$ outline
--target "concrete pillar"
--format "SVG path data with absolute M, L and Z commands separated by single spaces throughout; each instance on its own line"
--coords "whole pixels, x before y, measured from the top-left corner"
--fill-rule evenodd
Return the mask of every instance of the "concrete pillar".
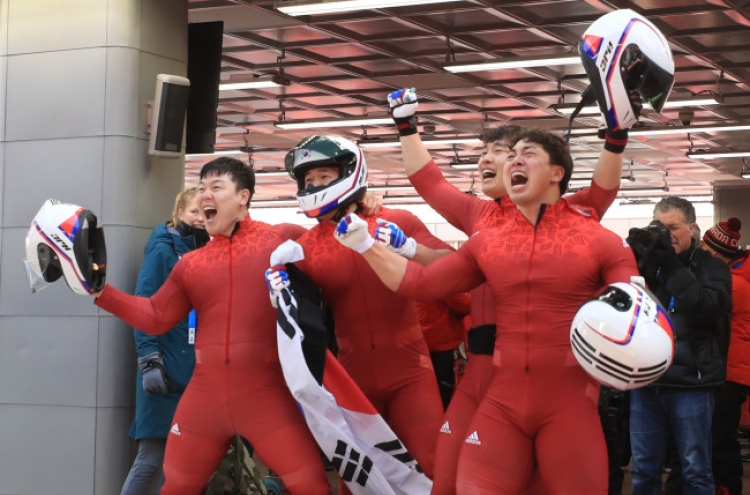
M 147 156 L 148 135 L 144 131 L 144 103 L 153 98 L 157 73 L 185 75 L 187 56 L 187 0 L 0 0 L 0 129 L 0 423 L 0 494 L 78 495 L 119 493 L 131 460 L 128 432 L 133 413 L 134 358 L 132 330 L 118 319 L 97 309 L 90 297 L 77 296 L 60 280 L 36 294 L 30 294 L 22 266 L 25 234 L 34 215 L 46 199 L 53 198 L 90 208 L 104 224 L 108 255 L 108 282 L 132 293 L 146 238 L 155 225 L 168 219 L 176 193 L 183 187 L 184 164 L 181 159 L 157 159 Z

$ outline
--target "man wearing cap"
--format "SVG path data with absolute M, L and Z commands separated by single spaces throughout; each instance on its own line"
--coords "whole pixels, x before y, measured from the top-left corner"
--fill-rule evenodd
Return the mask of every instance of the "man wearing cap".
M 731 319 L 731 329 L 727 363 L 726 382 L 716 393 L 712 428 L 713 442 L 713 473 L 717 495 L 741 495 L 743 470 L 740 445 L 737 438 L 737 432 L 741 415 L 741 408 L 750 387 L 750 263 L 746 263 L 750 252 L 743 250 L 740 243 L 741 235 L 741 220 L 736 217 L 731 217 L 725 222 L 719 222 L 703 235 L 704 249 L 727 264 L 731 270 L 733 309 Z

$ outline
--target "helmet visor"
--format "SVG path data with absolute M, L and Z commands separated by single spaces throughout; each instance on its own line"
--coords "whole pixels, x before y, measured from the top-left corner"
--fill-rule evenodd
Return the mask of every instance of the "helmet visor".
M 39 291 L 49 285 L 49 282 L 45 281 L 44 276 L 38 270 L 38 264 L 24 258 L 23 264 L 31 292 L 34 293 Z
M 295 178 L 294 173 L 294 166 L 296 162 L 297 158 L 296 157 L 297 153 L 301 150 L 298 148 L 294 148 L 288 152 L 285 156 L 284 162 L 287 173 L 293 178 Z
M 674 75 L 661 67 L 653 61 L 640 50 L 637 45 L 631 44 L 625 48 L 620 60 L 620 67 L 625 88 L 629 91 L 637 91 L 643 98 L 656 112 L 660 113 L 668 97 L 674 82 Z
M 608 304 L 618 311 L 623 312 L 629 310 L 632 305 L 632 300 L 631 295 L 619 288 L 614 286 L 609 286 L 599 297 L 598 295 L 597 300 Z

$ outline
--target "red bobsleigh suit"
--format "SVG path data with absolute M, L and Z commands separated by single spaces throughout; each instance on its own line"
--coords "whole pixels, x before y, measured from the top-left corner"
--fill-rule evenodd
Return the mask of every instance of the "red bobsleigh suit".
M 569 337 L 571 321 L 581 305 L 610 283 L 628 280 L 638 272 L 631 250 L 618 236 L 600 226 L 596 219 L 572 208 L 566 199 L 551 205 L 543 205 L 537 225 L 530 224 L 520 212 L 513 212 L 502 227 L 482 230 L 471 238 L 458 252 L 443 258 L 424 268 L 411 262 L 398 292 L 409 297 L 428 300 L 488 283 L 495 301 L 496 338 L 493 362 L 495 369 L 491 383 L 470 425 L 458 462 L 457 494 L 517 495 L 528 482 L 536 466 L 546 491 L 558 495 L 605 494 L 607 489 L 607 454 L 597 409 L 599 384 L 578 365 L 571 351 Z
M 161 493 L 165 495 L 199 495 L 226 451 L 233 436 L 238 433 L 249 441 L 266 464 L 281 477 L 292 495 L 331 494 L 319 449 L 285 383 L 279 363 L 276 332 L 276 313 L 269 303 L 264 274 L 271 252 L 285 240 L 299 236 L 306 229 L 291 225 L 271 226 L 248 218 L 238 225 L 231 237 L 216 236 L 204 247 L 183 256 L 159 291 L 150 298 L 131 296 L 107 285 L 95 304 L 120 317 L 129 324 L 150 334 L 165 333 L 195 307 L 200 324 L 195 344 L 196 361 L 195 370 L 176 410 L 165 453 L 164 470 L 166 481 Z
M 334 314 L 336 337 L 339 349 L 337 356 L 342 365 L 417 461 L 426 475 L 432 478 L 435 443 L 442 419 L 443 410 L 428 350 L 422 335 L 413 302 L 389 290 L 360 255 L 340 244 L 334 237 L 335 222 L 323 221 L 305 233 L 297 242 L 303 247 L 305 259 L 295 263 L 322 291 L 324 297 L 331 306 Z M 383 209 L 375 216 L 366 217 L 371 233 L 375 231 L 377 218 L 385 219 L 396 224 L 419 243 L 434 249 L 451 249 L 448 245 L 433 236 L 417 217 L 407 211 Z
M 460 451 L 468 434 L 467 430 L 476 410 L 490 383 L 494 371 L 492 356 L 495 340 L 495 306 L 491 291 L 484 283 L 471 292 L 472 307 L 471 311 L 472 327 L 468 336 L 469 357 L 464 375 L 457 387 L 445 416 L 437 442 L 435 460 L 435 473 L 432 495 L 455 495 L 456 468 Z M 470 236 L 477 232 L 504 225 L 516 211 L 516 207 L 507 195 L 496 201 L 483 200 L 460 191 L 446 180 L 434 161 L 430 162 L 408 178 L 420 196 L 452 225 Z M 593 208 L 600 219 L 615 199 L 618 189 L 604 190 L 593 182 L 591 187 L 582 190 L 566 198 L 569 203 Z

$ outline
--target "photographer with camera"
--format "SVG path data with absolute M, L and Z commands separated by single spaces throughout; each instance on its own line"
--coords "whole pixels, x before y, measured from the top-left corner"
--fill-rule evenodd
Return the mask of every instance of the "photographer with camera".
M 645 229 L 631 229 L 627 240 L 634 252 L 639 269 L 649 287 L 668 312 L 673 324 L 675 343 L 674 361 L 664 375 L 651 385 L 631 391 L 630 427 L 633 464 L 631 472 L 634 495 L 656 495 L 662 493 L 662 474 L 670 433 L 674 438 L 683 474 L 683 494 L 688 495 L 714 495 L 714 487 L 711 465 L 711 430 L 715 390 L 725 381 L 731 302 L 731 275 L 727 265 L 698 247 L 693 237 L 696 217 L 693 204 L 682 198 L 671 196 L 660 200 L 654 207 L 654 220 Z

